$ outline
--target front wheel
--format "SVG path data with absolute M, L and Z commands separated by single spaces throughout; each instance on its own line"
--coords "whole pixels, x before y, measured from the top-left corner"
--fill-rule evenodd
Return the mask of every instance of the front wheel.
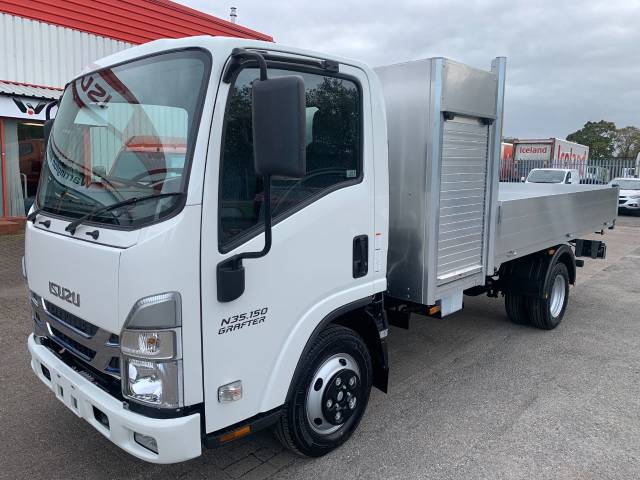
M 338 325 L 331 325 L 318 335 L 304 359 L 290 399 L 286 404 L 280 421 L 276 427 L 276 434 L 284 446 L 302 455 L 314 457 L 325 455 L 345 442 L 357 427 L 365 411 L 370 394 L 372 379 L 372 361 L 366 345 L 360 336 L 352 330 Z
M 558 263 L 553 266 L 544 288 L 545 298 L 529 298 L 528 309 L 531 324 L 537 328 L 549 330 L 553 329 L 561 322 L 567 307 L 569 295 L 569 276 L 567 268 L 563 263 Z

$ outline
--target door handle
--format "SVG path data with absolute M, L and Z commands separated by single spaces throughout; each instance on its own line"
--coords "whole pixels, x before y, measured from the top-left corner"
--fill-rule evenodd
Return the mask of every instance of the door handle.
M 357 278 L 365 276 L 368 272 L 368 235 L 360 235 L 353 238 L 353 261 L 352 268 L 353 278 Z

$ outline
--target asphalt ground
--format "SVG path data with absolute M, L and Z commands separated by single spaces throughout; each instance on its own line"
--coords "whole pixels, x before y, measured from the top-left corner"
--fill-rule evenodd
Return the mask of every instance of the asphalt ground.
M 282 449 L 268 431 L 218 449 L 205 451 L 202 457 L 182 464 L 165 466 L 146 464 L 121 451 L 81 419 L 76 418 L 31 372 L 25 340 L 31 329 L 25 286 L 19 265 L 24 241 L 22 235 L 0 236 L 0 479 L 146 478 L 345 479 L 367 478 L 510 479 L 640 479 L 640 217 L 619 217 L 617 228 L 604 236 L 609 248 L 607 260 L 589 261 L 578 273 L 578 284 L 572 288 L 569 306 L 561 326 L 550 332 L 511 324 L 506 317 L 502 301 L 483 297 L 465 298 L 465 310 L 442 320 L 413 317 L 410 331 L 392 328 L 389 339 L 391 370 L 389 395 L 373 390 L 368 410 L 357 432 L 345 446 L 320 459 L 301 459 Z

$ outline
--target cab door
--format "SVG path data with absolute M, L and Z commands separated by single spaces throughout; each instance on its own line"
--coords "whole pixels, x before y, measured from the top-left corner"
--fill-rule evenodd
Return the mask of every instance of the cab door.
M 273 242 L 271 250 L 265 257 L 244 260 L 245 291 L 237 300 L 222 302 L 217 300 L 216 266 L 236 253 L 261 250 L 264 245 L 264 206 L 262 179 L 255 175 L 253 164 L 251 109 L 251 87 L 259 76 L 256 68 L 244 68 L 234 73 L 230 84 L 221 83 L 214 118 L 207 161 L 203 202 L 201 254 L 203 365 L 207 432 L 215 431 L 283 404 L 294 369 L 307 340 L 317 325 L 332 311 L 373 294 L 374 194 L 369 87 L 365 74 L 356 68 L 340 64 L 338 72 L 279 64 L 279 68 L 270 65 L 269 76 L 298 75 L 304 79 L 306 100 L 306 176 L 300 180 L 272 179 Z M 238 380 L 242 385 L 242 399 L 227 403 L 218 402 L 218 388 Z

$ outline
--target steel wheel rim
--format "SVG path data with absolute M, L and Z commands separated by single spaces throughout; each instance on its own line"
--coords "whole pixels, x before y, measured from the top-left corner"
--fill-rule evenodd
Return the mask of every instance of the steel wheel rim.
M 342 353 L 333 355 L 325 360 L 316 371 L 312 378 L 307 391 L 306 406 L 306 414 L 308 423 L 312 430 L 321 435 L 329 435 L 334 433 L 346 424 L 348 420 L 338 425 L 335 425 L 329 421 L 325 415 L 326 408 L 322 408 L 325 401 L 325 394 L 330 387 L 335 376 L 341 371 L 346 373 L 339 375 L 347 379 L 355 375 L 357 378 L 357 385 L 360 385 L 360 370 L 354 358 L 347 354 Z M 352 395 L 353 411 L 357 409 L 362 399 L 357 397 L 357 395 Z M 320 388 L 316 389 L 320 382 L 321 384 Z
M 561 275 L 557 275 L 554 280 L 551 292 L 550 305 L 550 311 L 551 315 L 555 318 L 559 316 L 563 308 L 565 300 L 566 292 L 566 283 L 565 278 Z

